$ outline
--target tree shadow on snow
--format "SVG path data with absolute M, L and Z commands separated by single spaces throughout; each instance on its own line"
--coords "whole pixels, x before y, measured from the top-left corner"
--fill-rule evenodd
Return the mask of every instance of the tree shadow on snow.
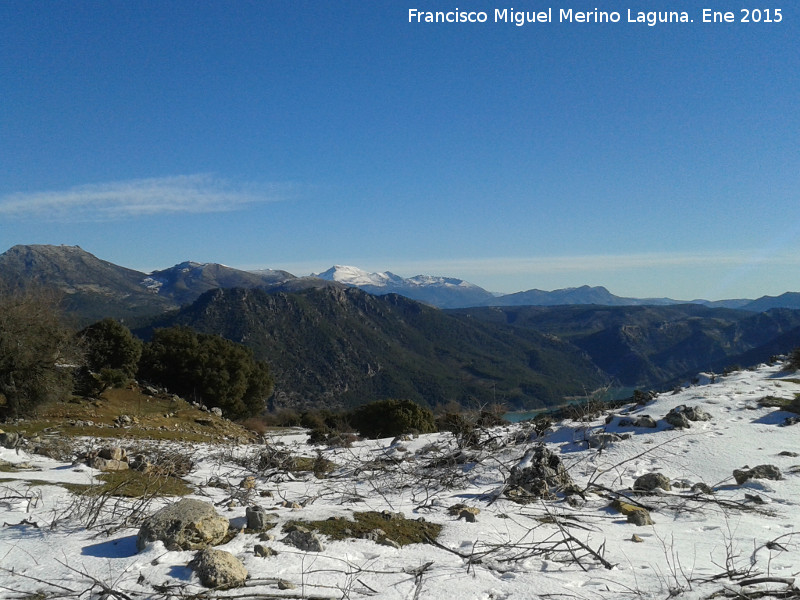
M 83 547 L 81 553 L 83 555 L 101 558 L 121 558 L 133 556 L 138 553 L 136 545 L 137 535 L 132 535 L 121 538 Z

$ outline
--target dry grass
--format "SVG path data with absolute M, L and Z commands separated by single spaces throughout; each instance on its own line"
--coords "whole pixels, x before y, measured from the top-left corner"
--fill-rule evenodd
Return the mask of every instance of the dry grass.
M 38 407 L 36 413 L 30 418 L 15 424 L 3 424 L 3 430 L 23 433 L 27 438 L 42 433 L 57 433 L 68 436 L 84 436 L 110 438 L 195 441 L 200 442 L 250 441 L 255 436 L 252 432 L 234 423 L 193 407 L 185 401 L 170 395 L 148 396 L 134 388 L 130 389 L 112 389 L 105 391 L 99 399 L 74 398 L 67 402 L 58 402 Z M 134 421 L 131 425 L 123 427 L 115 426 L 116 419 L 125 414 Z

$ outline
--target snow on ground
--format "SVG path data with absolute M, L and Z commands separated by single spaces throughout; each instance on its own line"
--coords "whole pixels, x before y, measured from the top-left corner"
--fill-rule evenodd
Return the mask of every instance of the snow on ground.
M 245 524 L 245 503 L 259 504 L 279 517 L 274 540 L 260 541 L 258 534 L 242 532 L 220 547 L 241 559 L 250 575 L 245 588 L 211 592 L 203 597 L 266 598 L 496 599 L 515 598 L 630 598 L 793 597 L 789 581 L 800 573 L 800 457 L 800 426 L 781 426 L 790 413 L 758 404 L 767 395 L 790 399 L 800 392 L 800 379 L 776 366 L 762 366 L 657 397 L 645 406 L 618 409 L 607 425 L 605 414 L 587 422 L 563 421 L 538 438 L 524 422 L 487 431 L 479 448 L 456 449 L 452 434 L 423 435 L 407 441 L 382 440 L 358 442 L 351 448 L 321 448 L 322 455 L 338 465 L 325 479 L 257 465 L 265 446 L 185 446 L 179 451 L 192 454 L 196 466 L 187 479 L 193 484 L 196 498 L 209 501 L 239 529 Z M 153 542 L 137 554 L 136 527 L 125 527 L 127 501 L 111 499 L 102 507 L 79 502 L 59 483 L 90 483 L 96 471 L 13 450 L 0 450 L 0 461 L 25 467 L 0 477 L 0 598 L 183 598 L 206 591 L 188 564 L 196 552 L 166 550 L 162 542 Z M 314 521 L 370 510 L 398 512 L 444 525 L 436 544 L 411 544 L 398 549 L 365 539 L 324 540 L 323 552 L 303 552 L 282 542 L 281 525 L 291 520 Z M 562 459 L 581 494 L 517 505 L 501 494 L 511 468 L 540 442 Z M 319 448 L 306 445 L 306 434 L 298 430 L 271 435 L 269 447 L 313 458 Z M 661 419 L 678 405 L 698 406 L 710 414 L 712 420 L 692 422 L 689 429 L 672 429 Z M 609 505 L 621 495 L 649 508 L 654 525 L 636 526 Z M 630 491 L 636 477 L 657 471 L 672 480 L 672 490 L 638 496 Z M 752 480 L 737 486 L 732 470 L 764 464 L 777 465 L 783 480 Z M 590 450 L 584 440 L 599 432 L 630 434 L 629 438 Z M 657 420 L 657 428 L 620 427 L 620 417 L 646 414 Z M 449 514 L 447 509 L 457 503 L 480 509 L 475 522 Z M 254 544 L 265 544 L 279 553 L 265 559 L 254 554 Z M 688 486 L 703 482 L 716 490 L 713 495 L 692 492 Z M 238 485 L 246 476 L 256 476 L 256 488 L 247 491 Z M 149 514 L 172 499 L 157 499 L 145 507 Z M 278 580 L 291 582 L 295 589 L 279 590 Z M 92 527 L 85 527 L 91 514 L 98 517 Z

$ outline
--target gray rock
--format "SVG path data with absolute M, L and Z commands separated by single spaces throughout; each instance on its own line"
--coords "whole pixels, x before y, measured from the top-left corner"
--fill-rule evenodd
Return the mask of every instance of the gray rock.
M 210 409 L 211 413 L 219 417 L 223 417 L 223 411 L 218 407 L 214 407 Z
M 266 511 L 263 507 L 256 505 L 246 507 L 247 530 L 248 529 L 259 532 L 268 530 L 273 527 L 278 518 L 275 515 Z
M 684 405 L 679 405 L 671 410 L 665 417 L 664 420 L 678 429 L 690 427 L 690 421 L 707 421 L 711 419 L 710 414 L 698 407 L 691 407 Z
M 638 509 L 630 512 L 627 516 L 627 521 L 637 526 L 645 526 L 654 524 L 648 511 L 644 509 Z
M 738 485 L 741 485 L 750 479 L 782 480 L 783 478 L 781 471 L 777 466 L 765 464 L 766 465 L 760 465 L 751 469 L 738 469 L 733 471 L 733 475 Z
M 288 532 L 287 536 L 282 539 L 282 542 L 295 547 L 302 551 L 311 552 L 320 552 L 324 550 L 324 546 L 316 534 L 303 527 L 297 526 Z
M 633 486 L 634 491 L 645 492 L 651 492 L 659 488 L 667 491 L 671 491 L 671 487 L 669 478 L 659 473 L 648 473 L 637 478 L 634 483 Z
M 20 445 L 22 438 L 19 433 L 13 432 L 4 432 L 0 434 L 0 446 L 1 446 L 7 449 L 13 449 Z
M 530 502 L 540 498 L 552 498 L 556 491 L 562 491 L 575 485 L 560 458 L 543 445 L 538 445 L 528 451 L 519 464 L 512 467 L 506 483 L 505 495 L 513 501 L 520 503 Z
M 246 580 L 248 573 L 241 561 L 228 552 L 211 548 L 206 548 L 197 554 L 191 565 L 197 573 L 203 585 L 210 588 L 220 588 L 224 589 L 242 586 Z
M 150 541 L 161 540 L 169 550 L 196 550 L 222 542 L 228 532 L 229 520 L 217 514 L 213 504 L 193 499 L 183 499 L 173 504 L 168 505 L 146 519 L 141 526 L 137 538 L 137 548 L 140 552 Z
M 670 412 L 664 417 L 664 421 L 675 428 L 679 429 L 690 428 L 690 423 L 688 419 L 684 414 L 680 413 Z
M 705 483 L 699 482 L 692 485 L 691 490 L 692 492 L 706 494 L 710 495 L 714 493 L 712 488 Z
M 258 544 L 254 546 L 254 554 L 257 556 L 267 558 L 265 557 L 270 557 L 275 556 L 278 554 L 275 550 L 269 547 L 261 545 L 262 544 Z

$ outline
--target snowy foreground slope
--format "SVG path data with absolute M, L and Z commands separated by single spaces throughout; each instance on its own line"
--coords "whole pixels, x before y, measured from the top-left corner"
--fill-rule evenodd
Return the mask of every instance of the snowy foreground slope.
M 273 540 L 263 541 L 257 533 L 241 532 L 220 547 L 241 559 L 250 574 L 244 588 L 208 591 L 188 565 L 195 551 L 169 551 L 158 540 L 136 553 L 137 527 L 126 527 L 136 501 L 109 500 L 103 507 L 77 501 L 59 482 L 89 483 L 97 471 L 11 450 L 0 450 L 1 460 L 31 468 L 0 474 L 0 598 L 387 598 L 499 599 L 506 598 L 800 598 L 792 581 L 800 572 L 800 425 L 782 426 L 793 414 L 759 404 L 766 397 L 793 399 L 800 390 L 800 375 L 763 366 L 657 397 L 646 405 L 616 409 L 607 426 L 605 414 L 586 422 L 564 421 L 540 436 L 526 423 L 487 430 L 473 447 L 457 448 L 453 434 L 424 435 L 407 441 L 384 440 L 357 442 L 351 447 L 320 450 L 337 467 L 324 479 L 305 473 L 293 475 L 260 461 L 266 446 L 205 446 L 179 449 L 192 455 L 196 466 L 187 478 L 196 488 L 193 497 L 211 502 L 236 528 L 244 527 L 245 504 L 258 504 L 278 517 Z M 435 544 L 383 545 L 369 539 L 324 540 L 322 552 L 302 551 L 283 542 L 282 524 L 340 517 L 351 519 L 354 512 L 383 510 L 444 525 Z M 579 493 L 515 504 L 507 496 L 512 466 L 527 464 L 541 442 L 563 462 Z M 316 457 L 318 448 L 306 445 L 306 433 L 295 431 L 270 437 L 268 446 L 299 456 Z M 702 408 L 712 417 L 675 430 L 662 420 L 669 411 L 679 405 Z M 653 525 L 636 526 L 610 505 L 617 498 L 649 508 Z M 732 471 L 766 464 L 779 467 L 783 480 L 751 479 L 738 486 Z M 671 480 L 671 488 L 636 496 L 631 489 L 636 478 L 658 472 Z M 585 440 L 601 431 L 632 434 L 601 448 L 588 448 Z M 643 413 L 656 419 L 656 429 L 619 425 Z M 456 503 L 481 510 L 473 520 L 447 511 Z M 270 547 L 278 554 L 264 558 L 253 553 L 256 543 Z M 156 499 L 142 508 L 149 514 L 173 499 Z M 713 495 L 690 489 L 697 482 L 713 487 Z M 241 480 L 254 475 L 254 488 L 240 487 Z

